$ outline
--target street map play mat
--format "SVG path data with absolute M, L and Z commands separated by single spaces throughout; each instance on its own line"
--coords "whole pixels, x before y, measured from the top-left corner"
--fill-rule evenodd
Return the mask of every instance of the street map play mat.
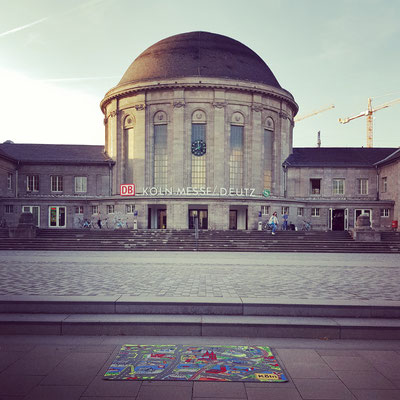
M 285 382 L 287 379 L 268 346 L 199 346 L 177 345 L 131 345 L 127 344 L 122 346 L 118 355 L 105 374 L 104 379 L 111 380 L 162 380 L 205 381 L 235 381 L 258 382 Z

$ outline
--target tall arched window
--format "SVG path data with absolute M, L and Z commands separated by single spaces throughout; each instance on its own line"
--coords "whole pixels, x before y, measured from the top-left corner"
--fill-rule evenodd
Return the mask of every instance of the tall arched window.
M 154 176 L 153 182 L 155 187 L 163 187 L 167 186 L 167 178 L 168 156 L 167 149 L 168 151 L 167 142 L 167 116 L 165 112 L 160 111 L 155 114 L 153 123 L 154 129 L 154 162 L 153 166 Z
M 274 122 L 271 117 L 267 117 L 264 124 L 263 157 L 263 173 L 264 177 L 263 181 L 265 189 L 271 189 L 272 185 L 272 161 L 273 155 L 274 133 Z
M 230 173 L 230 187 L 235 188 L 239 188 L 243 187 L 244 158 L 244 118 L 242 114 L 237 112 L 232 115 L 230 138 L 230 157 L 229 161 Z
M 193 113 L 192 118 L 191 143 L 191 152 L 192 156 L 191 165 L 191 183 L 192 187 L 198 188 L 206 186 L 206 154 L 207 150 L 206 141 L 206 116 L 204 112 L 200 110 L 198 110 Z
M 124 148 L 125 170 L 125 177 L 126 183 L 133 183 L 133 170 L 134 148 L 134 134 L 135 118 L 131 115 L 127 115 L 124 120 L 124 125 L 123 123 L 124 131 Z

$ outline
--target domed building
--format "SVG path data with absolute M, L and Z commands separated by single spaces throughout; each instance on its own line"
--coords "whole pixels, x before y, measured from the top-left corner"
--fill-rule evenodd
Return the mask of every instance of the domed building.
M 368 214 L 371 226 L 382 230 L 391 229 L 400 218 L 400 149 L 393 148 L 293 148 L 294 118 L 299 108 L 290 92 L 282 88 L 271 70 L 257 54 L 243 44 L 226 36 L 205 32 L 189 32 L 169 37 L 148 48 L 133 61 L 116 87 L 108 91 L 101 103 L 105 127 L 105 146 L 18 144 L 8 141 L 0 145 L 0 225 L 16 226 L 21 212 L 31 212 L 38 228 L 82 228 L 89 224 L 104 228 L 175 229 L 248 230 L 258 229 L 276 211 L 281 224 L 284 214 L 290 226 L 301 229 L 307 221 L 316 230 L 347 230 L 353 228 L 359 215 Z
M 200 229 L 255 229 L 261 207 L 267 195 L 270 200 L 278 200 L 284 197 L 282 163 L 292 152 L 293 120 L 298 108 L 293 96 L 281 87 L 271 70 L 257 54 L 241 43 L 225 36 L 204 32 L 191 32 L 170 37 L 155 44 L 139 55 L 126 71 L 118 85 L 106 94 L 101 104 L 105 119 L 106 139 L 105 148 L 108 156 L 116 161 L 113 177 L 113 192 L 118 193 L 121 184 L 135 184 L 136 193 L 135 198 L 140 225 L 155 228 L 169 227 L 179 229 L 193 227 L 194 217 L 198 217 Z

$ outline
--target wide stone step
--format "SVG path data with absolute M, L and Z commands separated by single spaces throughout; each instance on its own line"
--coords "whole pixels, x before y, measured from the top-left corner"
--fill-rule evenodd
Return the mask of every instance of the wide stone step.
M 251 337 L 307 338 L 328 340 L 332 339 L 353 339 L 396 340 L 400 339 L 400 319 L 347 318 L 291 317 L 242 316 L 151 314 L 137 314 L 133 315 L 125 314 L 0 314 L 0 334 L 7 335 L 27 334 L 32 335 L 119 335 L 142 336 L 196 336 Z
M 83 313 L 96 314 L 167 314 L 210 315 L 277 316 L 318 317 L 346 317 L 369 318 L 400 318 L 400 301 L 336 300 L 326 300 L 271 298 L 223 297 L 157 297 L 124 295 L 96 296 L 45 296 L 1 295 L 0 300 L 0 313 L 37 313 L 44 314 L 48 313 L 63 314 Z

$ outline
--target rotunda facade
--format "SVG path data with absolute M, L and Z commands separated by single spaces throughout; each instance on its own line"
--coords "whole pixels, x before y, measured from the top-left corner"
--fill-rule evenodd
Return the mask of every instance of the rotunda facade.
M 298 108 L 293 96 L 280 86 L 272 71 L 257 54 L 240 42 L 224 36 L 206 32 L 190 32 L 169 37 L 148 48 L 132 63 L 117 86 L 108 91 L 101 103 L 105 125 L 105 152 L 116 162 L 112 172 L 112 192 L 120 195 L 121 185 L 135 185 L 135 196 L 118 199 L 134 204 L 138 228 L 192 229 L 196 223 L 200 229 L 255 229 L 266 204 L 280 207 L 285 204 L 285 175 L 282 164 L 292 152 L 293 120 Z

